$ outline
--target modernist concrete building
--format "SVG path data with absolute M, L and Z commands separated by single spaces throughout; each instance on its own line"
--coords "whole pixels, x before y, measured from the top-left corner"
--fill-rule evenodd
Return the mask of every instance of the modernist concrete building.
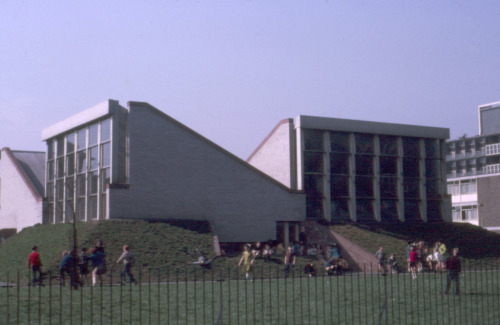
M 44 200 L 45 160 L 45 152 L 39 152 L 16 151 L 4 147 L 1 151 L 1 175 L 0 198 L 0 229 L 15 229 L 16 231 L 42 222 L 42 214 L 44 210 Z
M 288 187 L 295 190 L 306 191 L 307 218 L 324 220 L 332 222 L 346 220 L 366 223 L 402 221 L 407 222 L 433 222 L 450 220 L 450 198 L 446 195 L 445 151 L 445 142 L 449 137 L 449 129 L 430 127 L 305 116 L 298 116 L 295 120 L 289 119 L 281 121 L 248 159 L 247 161 Z
M 448 192 L 452 197 L 452 218 L 454 222 L 467 222 L 494 231 L 500 231 L 500 204 L 498 198 L 500 194 L 500 102 L 478 106 L 479 124 L 479 135 L 472 137 L 463 136 L 459 139 L 447 142 L 446 149 Z
M 285 240 L 298 234 L 298 224 L 308 219 L 334 222 L 348 220 L 359 222 L 430 222 L 450 220 L 450 198 L 446 195 L 445 164 L 445 141 L 449 136 L 449 129 L 440 128 L 304 116 L 281 121 L 246 162 L 238 158 L 147 103 L 131 102 L 125 108 L 112 99 L 58 122 L 42 131 L 42 138 L 47 144 L 47 154 L 3 151 L 0 228 L 21 228 L 39 223 L 56 223 L 77 220 L 86 221 L 108 219 L 175 219 L 208 221 L 220 242 L 241 242 L 274 239 Z
M 73 210 L 77 219 L 84 221 L 107 219 L 188 219 L 209 221 L 220 242 L 239 242 L 276 239 L 277 224 L 296 225 L 305 218 L 305 197 L 303 193 L 292 190 L 186 127 L 147 103 L 129 102 L 127 108 L 120 106 L 117 101 L 109 100 L 42 130 L 42 138 L 47 144 L 46 195 L 48 208 L 44 218 L 45 223 L 64 222 L 73 219 Z

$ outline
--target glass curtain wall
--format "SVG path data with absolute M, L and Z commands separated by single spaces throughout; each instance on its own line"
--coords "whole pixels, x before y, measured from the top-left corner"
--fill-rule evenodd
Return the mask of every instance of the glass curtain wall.
M 349 149 L 349 134 L 342 132 L 330 132 L 330 189 L 331 211 L 331 220 L 350 220 L 349 209 L 349 162 L 350 158 Z
M 323 195 L 323 157 L 324 153 L 323 146 L 323 135 L 322 131 L 316 130 L 304 130 L 304 187 L 306 194 L 306 202 L 307 218 L 312 219 L 323 219 L 323 209 L 322 205 Z
M 389 136 L 379 136 L 380 149 L 379 164 L 380 186 L 381 214 L 381 218 L 383 222 L 392 222 L 398 220 L 397 202 L 398 198 L 397 186 L 398 182 L 398 152 L 397 137 Z
M 437 222 L 441 220 L 440 195 L 440 191 L 439 189 L 441 180 L 440 169 L 442 162 L 440 159 L 439 150 L 439 144 L 437 140 L 433 139 L 424 139 L 425 153 L 425 180 L 426 188 L 427 208 L 426 212 L 427 214 L 427 222 Z
M 75 131 L 61 135 L 47 141 L 47 199 L 49 204 L 47 220 L 50 223 L 71 222 L 76 215 L 77 220 L 83 221 L 101 219 L 106 218 L 106 185 L 110 183 L 111 167 L 111 117 L 80 128 Z
M 355 134 L 356 153 L 354 158 L 355 160 L 355 182 L 356 204 L 356 213 L 358 222 L 371 222 L 375 221 L 373 208 L 374 194 L 374 136 L 367 134 Z
M 420 172 L 420 158 L 419 139 L 410 137 L 402 137 L 403 145 L 403 180 L 404 204 L 405 222 L 421 222 L 421 217 L 419 208 L 420 196 L 420 188 L 419 184 Z

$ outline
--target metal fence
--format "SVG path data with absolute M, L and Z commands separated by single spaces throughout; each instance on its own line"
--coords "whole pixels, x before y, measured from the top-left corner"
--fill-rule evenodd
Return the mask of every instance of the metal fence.
M 500 324 L 500 269 L 498 261 L 464 262 L 459 279 L 460 295 L 444 294 L 447 278 L 447 272 L 420 272 L 414 280 L 409 273 L 389 274 L 379 274 L 375 265 L 365 265 L 363 272 L 348 273 L 331 277 L 319 269 L 316 276 L 308 276 L 297 265 L 289 277 L 285 278 L 283 266 L 274 264 L 254 268 L 253 277 L 247 280 L 241 270 L 234 268 L 223 268 L 203 269 L 197 266 L 179 269 L 167 268 L 133 268 L 138 284 L 121 284 L 120 269 L 112 269 L 105 275 L 103 284 L 98 286 L 85 285 L 76 289 L 61 285 L 59 277 L 47 273 L 42 285 L 30 286 L 19 273 L 3 275 L 0 290 L 0 324 L 427 324 Z

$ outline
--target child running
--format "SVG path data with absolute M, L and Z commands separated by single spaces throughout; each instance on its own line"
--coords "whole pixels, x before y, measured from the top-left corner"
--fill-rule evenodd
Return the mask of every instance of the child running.
M 239 267 L 243 262 L 243 268 L 245 272 L 245 276 L 247 280 L 252 280 L 253 276 L 252 273 L 252 267 L 254 260 L 255 259 L 253 255 L 250 251 L 250 248 L 248 244 L 244 246 L 244 250 L 242 254 L 242 256 L 238 264 Z

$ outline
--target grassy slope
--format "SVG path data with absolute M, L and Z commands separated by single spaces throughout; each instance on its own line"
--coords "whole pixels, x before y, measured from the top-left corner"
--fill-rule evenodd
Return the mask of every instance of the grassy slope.
M 97 239 L 102 239 L 110 262 L 115 261 L 121 253 L 121 247 L 127 243 L 136 256 L 137 265 L 152 267 L 165 266 L 176 268 L 183 268 L 196 259 L 184 253 L 185 249 L 192 252 L 196 247 L 207 254 L 208 259 L 214 257 L 212 235 L 205 233 L 200 233 L 164 223 L 152 223 L 145 221 L 131 220 L 127 221 L 102 221 L 98 223 L 79 223 L 77 227 L 78 231 L 79 247 L 92 247 Z M 374 253 L 382 244 L 387 254 L 395 253 L 399 261 L 404 265 L 407 239 L 422 239 L 430 243 L 442 238 L 449 248 L 456 246 L 460 247 L 462 256 L 469 258 L 500 257 L 500 235 L 489 232 L 477 227 L 463 224 L 445 225 L 424 225 L 409 227 L 398 227 L 372 228 L 356 225 L 343 225 L 333 226 L 334 230 L 369 251 Z M 0 248 L 1 278 L 9 271 L 11 276 L 19 270 L 23 279 L 27 273 L 27 259 L 33 245 L 38 245 L 45 271 L 57 272 L 62 250 L 70 249 L 72 245 L 72 227 L 69 223 L 56 225 L 38 225 L 24 230 L 18 234 L 9 238 Z M 215 268 L 235 267 L 238 262 L 239 256 L 231 258 L 218 258 L 213 263 Z M 295 272 L 300 272 L 307 259 L 299 257 Z M 257 260 L 256 267 L 263 265 L 267 268 L 278 264 L 267 264 Z M 322 266 L 317 262 L 317 267 Z
M 70 248 L 72 244 L 72 227 L 68 224 L 59 224 L 49 226 L 39 225 L 25 229 L 20 233 L 9 238 L 5 243 L 0 246 L 0 262 L 2 266 L 2 275 L 8 272 L 12 275 L 18 271 L 27 272 L 27 260 L 31 251 L 31 247 L 35 245 L 38 246 L 44 268 L 46 270 L 52 269 L 54 265 L 58 265 L 61 255 L 61 251 Z M 86 232 L 91 224 L 78 224 L 78 232 Z
M 183 252 L 184 248 L 191 252 L 196 248 L 206 253 L 209 258 L 214 256 L 213 249 L 212 236 L 208 234 L 203 234 L 162 223 L 151 223 L 144 221 L 105 221 L 97 223 L 77 223 L 78 248 L 84 247 L 92 248 L 97 239 L 102 239 L 110 262 L 115 261 L 121 253 L 123 244 L 128 244 L 136 256 L 137 264 L 151 267 L 167 265 L 173 267 L 181 267 L 195 259 Z M 27 259 L 33 245 L 38 245 L 45 272 L 51 270 L 53 274 L 57 274 L 62 251 L 72 248 L 72 226 L 68 224 L 57 224 L 55 225 L 39 225 L 25 229 L 18 234 L 9 238 L 0 248 L 0 261 L 2 265 L 1 277 L 8 272 L 15 274 L 19 269 L 23 278 L 27 269 Z
M 453 247 L 459 247 L 461 256 L 471 259 L 489 258 L 500 257 L 500 234 L 493 233 L 472 225 L 464 224 L 441 224 L 404 226 L 400 225 L 396 225 L 381 227 L 370 227 L 359 225 L 348 224 L 346 225 L 332 226 L 333 230 L 353 241 L 363 248 L 371 252 L 375 253 L 380 246 L 384 246 L 386 254 L 394 253 L 400 262 L 406 260 L 406 250 L 407 240 L 423 240 L 431 246 L 438 240 L 443 241 L 447 246 L 449 250 Z

